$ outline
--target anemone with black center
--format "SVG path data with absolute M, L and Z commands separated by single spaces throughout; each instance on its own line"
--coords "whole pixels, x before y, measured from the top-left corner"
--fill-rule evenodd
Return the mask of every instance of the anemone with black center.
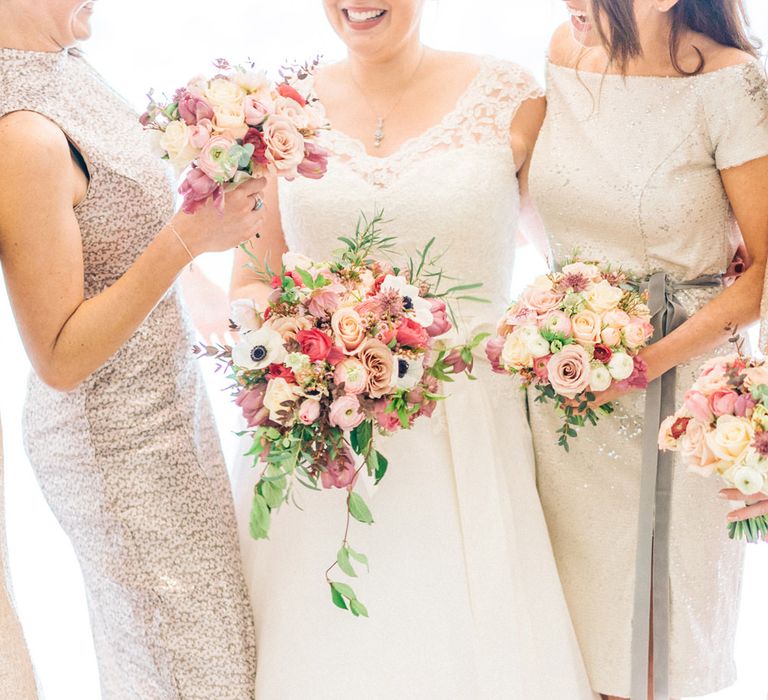
M 403 358 L 398 358 L 398 378 L 403 379 L 407 374 L 410 366 L 408 361 Z
M 403 305 L 404 309 L 409 310 L 413 310 L 414 306 L 412 298 L 408 296 L 404 296 L 403 299 Z
M 267 356 L 268 352 L 266 347 L 262 345 L 257 345 L 252 348 L 250 354 L 251 360 L 257 363 L 262 362 Z

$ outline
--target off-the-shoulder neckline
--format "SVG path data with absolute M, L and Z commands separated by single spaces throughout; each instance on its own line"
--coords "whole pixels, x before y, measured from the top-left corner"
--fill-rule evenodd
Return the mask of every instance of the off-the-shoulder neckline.
M 656 75 L 633 74 L 625 75 L 620 73 L 589 71 L 556 63 L 549 59 L 546 62 L 549 69 L 555 69 L 576 74 L 580 76 L 595 76 L 601 78 L 619 78 L 623 80 L 645 80 L 649 81 L 653 80 L 666 81 L 689 80 L 704 79 L 710 76 L 715 76 L 726 72 L 743 70 L 759 66 L 757 59 L 750 60 L 725 66 L 711 71 L 707 71 L 691 75 L 674 75 L 670 76 Z

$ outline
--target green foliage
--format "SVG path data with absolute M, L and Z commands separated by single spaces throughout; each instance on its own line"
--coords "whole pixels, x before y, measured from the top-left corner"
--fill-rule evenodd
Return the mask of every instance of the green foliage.
M 266 539 L 269 533 L 271 518 L 270 509 L 264 497 L 255 492 L 250 517 L 250 534 L 255 539 Z
M 353 491 L 349 495 L 348 500 L 349 514 L 356 520 L 365 524 L 371 524 L 374 522 L 372 514 L 369 508 L 362 497 L 357 493 Z

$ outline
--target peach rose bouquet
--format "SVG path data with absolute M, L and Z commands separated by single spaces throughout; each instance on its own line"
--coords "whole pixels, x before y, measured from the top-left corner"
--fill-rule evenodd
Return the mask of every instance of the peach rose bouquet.
M 179 191 L 184 197 L 183 210 L 192 214 L 211 199 L 221 207 L 226 190 L 237 186 L 248 179 L 270 174 L 292 179 L 301 176 L 319 180 L 327 170 L 327 154 L 317 143 L 318 132 L 327 126 L 323 109 L 308 87 L 310 75 L 316 63 L 284 71 L 281 82 L 274 84 L 253 65 L 232 66 L 224 59 L 214 63 L 218 73 L 211 78 L 195 77 L 176 92 L 171 100 L 156 101 L 150 91 L 150 104 L 141 119 L 143 125 L 155 133 L 162 158 L 170 162 L 179 176 L 184 175 Z
M 294 489 L 301 486 L 314 490 L 335 489 L 346 490 L 346 530 L 335 561 L 325 575 L 335 604 L 357 616 L 368 614 L 349 584 L 329 578 L 335 568 L 352 578 L 357 575 L 355 565 L 367 565 L 366 558 L 349 544 L 350 519 L 371 525 L 374 516 L 356 487 L 361 471 L 377 485 L 388 471 L 388 461 L 376 446 L 376 437 L 411 428 L 418 419 L 431 417 L 438 402 L 444 399 L 439 387 L 457 374 L 471 372 L 473 352 L 485 338 L 479 336 L 466 345 L 452 345 L 446 335 L 454 328 L 450 306 L 452 300 L 471 299 L 465 293 L 481 285 L 468 284 L 441 289 L 440 282 L 447 279 L 430 258 L 433 242 L 399 268 L 381 257 L 394 252 L 395 239 L 381 235 L 381 214 L 369 221 L 362 220 L 353 236 L 340 239 L 344 246 L 328 261 L 314 261 L 291 252 L 284 255 L 279 273 L 256 261 L 251 264 L 259 278 L 274 289 L 263 312 L 251 300 L 236 301 L 232 309 L 232 327 L 240 339 L 232 346 L 196 346 L 198 355 L 216 357 L 230 368 L 236 402 L 243 412 L 253 444 L 249 452 L 261 474 L 254 495 L 249 529 L 254 539 L 268 538 L 273 513 L 290 500 Z
M 680 452 L 690 471 L 705 477 L 716 474 L 731 488 L 735 488 L 747 499 L 768 490 L 768 364 L 764 361 L 748 358 L 738 352 L 728 356 L 712 358 L 702 366 L 697 380 L 685 395 L 683 404 L 678 411 L 663 422 L 659 434 L 659 449 Z M 744 539 L 752 543 L 768 538 L 768 516 L 764 515 L 728 524 L 731 539 Z
M 596 424 L 601 413 L 608 414 L 613 410 L 609 403 L 596 410 L 591 407 L 596 394 L 619 382 L 640 389 L 647 385 L 646 366 L 637 355 L 653 336 L 646 296 L 624 273 L 590 262 L 572 260 L 558 272 L 539 277 L 524 290 L 520 298 L 512 303 L 498 325 L 498 334 L 487 343 L 486 351 L 495 371 L 520 377 L 524 387 L 535 387 L 538 391 L 537 402 L 552 402 L 565 419 L 558 433 L 558 442 L 565 450 L 569 449 L 569 439 L 577 436 L 577 430 L 587 423 Z

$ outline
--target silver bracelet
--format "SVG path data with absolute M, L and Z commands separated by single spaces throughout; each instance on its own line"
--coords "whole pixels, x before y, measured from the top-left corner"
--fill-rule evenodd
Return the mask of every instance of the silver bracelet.
M 194 257 L 184 240 L 171 221 L 170 223 L 169 221 L 168 226 L 184 249 L 188 255 L 191 262 L 194 262 Z

